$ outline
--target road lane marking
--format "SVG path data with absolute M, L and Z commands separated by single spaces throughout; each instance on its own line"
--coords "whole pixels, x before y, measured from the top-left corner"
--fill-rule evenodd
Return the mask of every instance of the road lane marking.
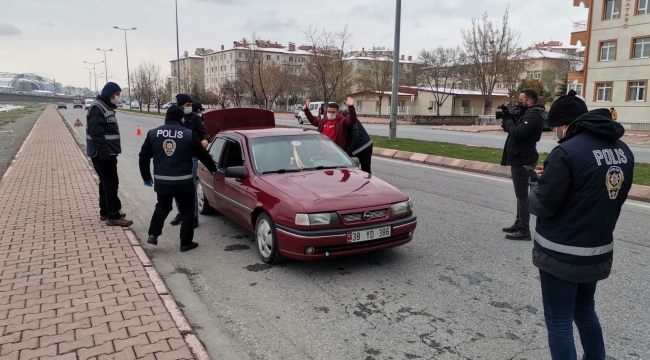
M 495 177 L 492 176 L 482 175 L 465 171 L 456 170 L 430 165 L 425 165 L 404 161 L 388 159 L 383 158 L 379 157 L 373 156 L 373 159 L 402 164 L 439 171 L 480 178 L 485 179 L 501 182 L 508 183 L 512 183 L 512 180 Z M 624 204 L 624 206 L 635 206 L 647 209 L 650 209 L 650 205 L 631 200 L 627 200 Z

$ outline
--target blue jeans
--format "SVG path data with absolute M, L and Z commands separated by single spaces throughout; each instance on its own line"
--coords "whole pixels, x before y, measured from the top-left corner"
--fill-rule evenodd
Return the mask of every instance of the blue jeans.
M 196 187 L 197 177 L 198 159 L 196 158 L 192 158 L 193 166 L 192 173 L 193 171 L 193 182 Z M 198 218 L 199 215 L 198 210 L 198 197 L 196 191 L 194 191 L 194 218 Z M 175 198 L 174 202 L 176 206 L 177 212 L 180 213 L 179 206 L 178 208 L 178 203 Z
M 584 352 L 583 360 L 605 360 L 606 356 L 602 330 L 595 309 L 595 302 L 594 298 L 597 282 L 581 284 L 568 283 L 558 279 L 540 269 L 540 278 L 545 318 L 548 334 L 548 339 L 552 360 L 577 360 L 577 356 L 573 333 L 573 322 L 575 322 L 579 332 L 581 342 Z

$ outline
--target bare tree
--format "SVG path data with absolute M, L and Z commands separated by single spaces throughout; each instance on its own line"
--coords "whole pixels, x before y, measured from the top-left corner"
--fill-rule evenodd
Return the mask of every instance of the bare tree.
M 229 103 L 232 103 L 234 107 L 241 107 L 242 100 L 247 93 L 246 83 L 238 77 L 233 80 L 228 80 L 221 86 L 220 91 L 225 98 L 227 99 Z
M 447 47 L 439 47 L 431 51 L 422 50 L 419 55 L 421 65 L 419 82 L 430 88 L 433 94 L 436 107 L 437 115 L 440 116 L 440 109 L 455 89 L 459 80 L 459 66 L 462 61 L 462 52 L 459 48 Z
M 358 65 L 364 64 L 359 68 L 357 70 L 357 83 L 361 90 L 375 93 L 379 101 L 379 116 L 381 113 L 383 99 L 386 93 L 391 86 L 393 69 L 393 60 L 385 56 L 378 56 L 376 52 L 372 52 L 371 59 L 367 62 L 362 62 Z
M 521 49 L 520 33 L 509 27 L 509 13 L 507 9 L 500 23 L 493 22 L 486 13 L 480 18 L 472 18 L 472 28 L 468 30 L 463 29 L 462 34 L 467 63 L 465 68 L 468 79 L 476 83 L 484 99 L 484 114 L 488 113 L 491 106 L 491 96 L 496 83 L 507 71 L 509 67 L 527 58 L 527 50 Z
M 352 64 L 344 59 L 345 54 L 348 49 L 352 35 L 346 27 L 342 31 L 338 32 L 333 32 L 325 30 L 318 31 L 312 27 L 303 32 L 309 45 L 310 45 L 312 54 L 309 58 L 307 64 L 307 77 L 314 85 L 308 87 L 319 90 L 313 95 L 319 93 L 326 105 L 331 99 L 343 99 L 349 90 L 353 80 L 353 73 Z

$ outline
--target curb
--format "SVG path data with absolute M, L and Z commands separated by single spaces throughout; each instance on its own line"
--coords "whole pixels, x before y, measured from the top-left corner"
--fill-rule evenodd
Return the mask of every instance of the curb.
M 124 231 L 133 249 L 153 284 L 157 294 L 160 298 L 182 336 L 186 344 L 193 356 L 195 360 L 212 360 L 202 343 L 198 338 L 182 312 L 169 292 L 163 279 L 157 271 L 141 246 L 134 233 L 128 227 Z M 98 185 L 99 179 L 87 158 L 86 154 L 82 150 L 80 146 L 78 149 L 86 161 L 85 163 L 91 173 L 93 178 Z M 59 114 L 62 120 L 68 125 L 69 123 L 60 112 Z M 76 142 L 76 132 L 71 132 L 70 134 Z M 20 154 L 21 149 L 16 157 Z M 66 127 L 70 130 L 70 126 Z
M 160 119 L 160 120 L 164 120 L 164 116 L 165 114 L 161 112 L 161 114 L 159 115 L 153 115 L 149 113 L 146 112 L 138 113 L 130 111 L 126 111 L 122 109 L 114 109 L 117 111 L 125 114 L 129 114 L 142 116 Z
M 376 147 L 373 147 L 373 156 L 377 156 L 397 160 L 412 162 L 429 165 L 471 172 L 486 175 L 507 178 L 511 178 L 510 166 L 504 166 L 490 163 L 443 157 L 439 156 L 388 149 Z M 650 186 L 646 186 L 633 184 L 628 195 L 628 199 L 638 201 L 650 203 Z

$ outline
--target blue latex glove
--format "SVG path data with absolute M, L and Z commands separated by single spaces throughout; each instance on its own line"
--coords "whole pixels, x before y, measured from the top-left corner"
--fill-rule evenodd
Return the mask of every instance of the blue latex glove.
M 143 184 L 148 187 L 153 187 L 153 179 L 149 179 L 151 180 L 147 180 L 143 181 Z

